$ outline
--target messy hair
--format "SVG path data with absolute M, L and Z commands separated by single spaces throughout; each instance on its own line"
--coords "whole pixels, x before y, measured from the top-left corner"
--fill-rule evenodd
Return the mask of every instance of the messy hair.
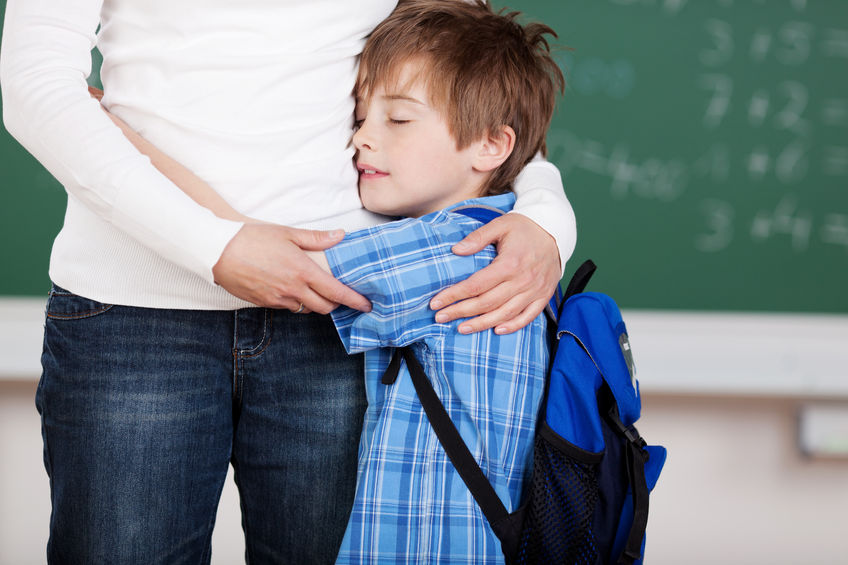
M 516 176 L 535 154 L 545 149 L 545 138 L 554 110 L 557 94 L 562 92 L 565 85 L 562 73 L 552 56 L 546 35 L 557 36 L 552 29 L 540 23 L 518 24 L 518 12 L 493 11 L 488 1 L 426 0 L 400 0 L 394 12 L 372 32 L 362 52 L 356 91 L 361 98 L 366 98 L 379 86 L 396 87 L 401 68 L 408 62 L 421 63 L 413 79 L 424 82 L 435 108 L 442 112 L 459 151 L 488 134 L 496 134 L 506 124 L 517 133 L 513 152 L 503 164 L 495 170 L 484 187 L 483 194 L 497 194 L 509 191 Z

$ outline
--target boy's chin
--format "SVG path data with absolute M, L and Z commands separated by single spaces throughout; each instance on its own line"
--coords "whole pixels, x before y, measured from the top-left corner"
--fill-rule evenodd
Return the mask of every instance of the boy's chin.
M 374 192 L 360 189 L 359 193 L 361 202 L 364 208 L 369 211 L 378 214 L 389 217 L 418 217 L 426 215 L 432 210 L 426 209 L 433 204 L 425 202 L 403 202 L 404 198 L 390 199 L 379 197 Z
M 417 214 L 411 214 L 404 211 L 391 208 L 374 208 L 365 206 L 367 207 L 365 208 L 371 212 L 387 217 L 394 218 L 415 217 Z
M 364 208 L 371 212 L 385 216 L 392 217 L 405 217 L 410 215 L 404 207 L 396 206 L 383 202 L 375 202 L 374 199 L 360 197 Z

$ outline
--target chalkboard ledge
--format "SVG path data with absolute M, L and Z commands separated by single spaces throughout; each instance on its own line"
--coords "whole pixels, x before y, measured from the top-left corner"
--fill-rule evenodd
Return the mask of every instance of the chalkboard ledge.
M 657 311 L 632 310 L 624 312 L 636 364 L 638 377 L 643 391 L 663 393 L 772 396 L 803 398 L 848 398 L 848 316 L 844 315 L 809 314 Z
M 0 380 L 30 380 L 39 378 L 41 371 L 40 361 L 43 336 L 44 314 L 47 298 L 0 297 Z
M 775 314 L 626 310 L 624 314 L 633 348 L 642 393 L 776 396 L 799 398 L 848 398 L 848 347 L 848 315 Z M 45 299 L 0 297 L 0 380 L 35 380 L 39 378 Z

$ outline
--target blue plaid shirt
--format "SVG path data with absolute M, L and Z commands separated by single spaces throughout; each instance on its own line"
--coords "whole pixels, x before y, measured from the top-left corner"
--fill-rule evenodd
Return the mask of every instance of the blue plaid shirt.
M 548 358 L 543 314 L 522 330 L 500 337 L 491 330 L 469 335 L 458 333 L 458 322 L 437 324 L 428 302 L 438 291 L 465 278 L 489 264 L 496 254 L 491 247 L 468 258 L 452 254 L 451 247 L 481 225 L 477 220 L 450 211 L 460 205 L 477 204 L 509 211 L 515 201 L 512 193 L 467 201 L 421 218 L 401 220 L 349 234 L 326 254 L 335 277 L 372 300 L 373 310 L 366 314 L 341 306 L 331 314 L 348 353 L 365 352 L 365 377 L 368 405 L 360 443 L 355 503 L 336 563 L 504 563 L 500 543 L 462 480 L 446 456 L 420 404 L 405 365 L 393 385 L 383 385 L 380 380 L 395 347 L 411 345 L 458 430 L 509 511 L 517 507 L 530 473 L 535 422 L 543 391 Z

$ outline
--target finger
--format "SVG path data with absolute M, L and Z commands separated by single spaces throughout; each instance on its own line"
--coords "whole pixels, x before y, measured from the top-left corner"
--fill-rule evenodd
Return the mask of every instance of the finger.
M 333 310 L 337 305 L 325 299 L 307 287 L 308 286 L 304 286 L 297 291 L 278 295 L 271 299 L 264 299 L 250 300 L 259 306 L 276 309 L 285 309 L 297 314 L 314 312 L 327 313 Z
M 370 312 L 371 308 L 371 303 L 363 296 L 337 280 L 331 275 L 322 270 L 313 263 L 309 269 L 308 280 L 308 285 L 312 291 L 323 298 L 333 306 L 328 309 L 318 309 L 308 304 L 314 311 L 318 312 L 327 313 L 331 311 L 341 303 L 351 308 L 364 312 Z
M 328 300 L 310 288 L 307 288 L 300 297 L 301 303 L 304 307 L 302 311 L 296 313 L 306 313 L 309 311 L 324 314 L 328 314 L 337 307 L 337 304 Z
M 294 314 L 305 314 L 312 313 L 312 310 L 307 307 L 302 303 L 299 303 L 297 308 L 292 309 L 288 309 Z
M 499 241 L 503 234 L 500 218 L 497 218 L 475 230 L 469 234 L 462 240 L 452 247 L 452 251 L 458 255 L 469 255 L 480 251 L 488 245 Z
M 499 335 L 504 335 L 512 333 L 521 329 L 532 322 L 537 316 L 543 312 L 548 302 L 544 300 L 539 300 L 532 303 L 517 316 L 503 323 L 495 325 L 495 333 Z
M 250 300 L 255 304 L 262 307 L 276 309 L 286 309 L 294 313 L 300 306 L 300 302 L 294 298 L 288 297 L 279 297 L 275 300 L 271 301 L 264 301 L 260 299 Z
M 520 315 L 528 303 L 527 297 L 523 295 L 519 295 L 510 300 L 501 307 L 489 312 L 462 322 L 457 330 L 464 334 L 473 333 L 489 329 L 505 323 Z
M 506 282 L 493 288 L 479 296 L 465 299 L 455 303 L 438 311 L 435 318 L 438 323 L 445 323 L 462 318 L 469 318 L 492 312 L 504 305 L 519 292 L 517 286 Z M 533 297 L 528 297 L 528 301 Z
M 282 310 L 288 310 L 293 313 L 300 314 L 306 314 L 314 312 L 304 303 L 300 302 L 294 298 L 281 296 L 271 301 L 265 301 L 258 299 L 255 301 L 250 301 L 258 306 L 268 308 Z M 333 305 L 330 311 L 331 311 L 338 305 Z
M 439 310 L 456 302 L 479 296 L 489 291 L 508 277 L 504 277 L 504 271 L 509 271 L 508 266 L 500 257 L 496 257 L 490 265 L 472 275 L 466 279 L 439 292 L 430 302 L 430 309 Z
M 333 246 L 343 239 L 344 235 L 344 230 L 338 230 L 325 231 L 321 230 L 309 230 L 293 228 L 287 228 L 290 240 L 303 250 L 314 251 L 320 251 Z

